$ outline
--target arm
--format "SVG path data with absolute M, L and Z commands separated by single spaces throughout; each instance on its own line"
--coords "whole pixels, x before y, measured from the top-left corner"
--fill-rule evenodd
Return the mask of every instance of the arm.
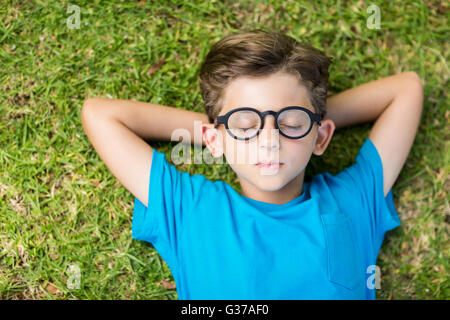
M 330 119 L 334 121 L 337 129 L 354 124 L 376 121 L 369 134 L 369 139 L 374 143 L 382 160 L 383 168 L 384 194 L 388 193 L 398 176 L 405 162 L 413 143 L 418 128 L 423 106 L 423 87 L 419 76 L 413 72 L 405 72 L 367 83 L 330 97 L 327 101 L 327 114 L 324 119 Z
M 155 104 L 129 100 L 98 98 L 90 98 L 85 101 L 84 106 L 92 106 L 88 109 L 95 109 L 110 118 L 116 119 L 132 131 L 142 139 L 161 141 L 170 141 L 171 135 L 174 130 L 182 128 L 188 130 L 192 139 L 200 137 L 201 138 L 192 142 L 196 144 L 203 144 L 201 137 L 201 130 L 194 135 L 194 121 L 202 121 L 204 124 L 209 122 L 206 114 Z
M 89 98 L 84 103 L 81 114 L 82 125 L 89 139 L 102 160 L 113 174 L 122 184 L 128 190 L 146 206 L 148 206 L 148 184 L 150 177 L 151 162 L 153 154 L 153 150 L 143 139 L 170 141 L 173 130 L 183 128 L 189 131 L 192 141 L 197 144 L 201 143 L 201 132 L 194 134 L 194 121 L 197 120 L 208 123 L 208 116 L 204 114 L 155 104 L 125 100 L 97 98 Z M 198 139 L 193 141 L 194 137 Z

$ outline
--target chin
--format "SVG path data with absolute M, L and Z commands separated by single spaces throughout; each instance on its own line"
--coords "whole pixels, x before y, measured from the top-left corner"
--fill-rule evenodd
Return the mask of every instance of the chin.
M 258 189 L 266 191 L 277 191 L 284 187 L 287 184 L 285 180 L 280 177 L 274 176 L 261 176 L 259 177 L 258 177 L 253 180 L 253 184 L 258 187 Z

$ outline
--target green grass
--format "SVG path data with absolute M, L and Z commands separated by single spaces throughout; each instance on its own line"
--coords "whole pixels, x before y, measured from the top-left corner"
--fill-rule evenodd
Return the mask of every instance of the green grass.
M 449 49 L 448 4 L 431 1 L 372 1 L 381 8 L 381 30 L 366 28 L 367 5 L 360 1 L 239 1 L 200 1 L 182 0 L 166 4 L 162 1 L 119 2 L 115 1 L 14 1 L 0 7 L 0 299 L 177 299 L 176 290 L 164 288 L 162 280 L 173 281 L 169 268 L 150 244 L 131 239 L 133 196 L 111 174 L 88 141 L 80 123 L 80 109 L 86 96 L 101 96 L 150 102 L 203 112 L 197 77 L 200 65 L 213 42 L 234 31 L 264 26 L 283 31 L 300 40 L 309 41 L 334 58 L 330 77 L 331 93 L 402 71 L 415 70 L 424 81 L 425 98 L 422 122 L 411 152 L 393 190 L 396 207 L 401 216 L 401 226 L 387 234 L 377 263 L 381 269 L 381 289 L 377 290 L 377 299 L 450 299 L 449 278 L 449 138 L 448 55 Z M 324 156 L 312 159 L 307 177 L 325 171 L 336 173 L 351 163 L 371 126 L 367 124 L 339 130 Z M 234 172 L 226 166 L 184 165 L 180 169 L 203 174 L 211 179 L 223 179 L 239 189 Z M 81 7 L 80 29 L 69 29 L 67 23 L 69 3 Z M 81 272 L 80 289 L 68 289 L 69 265 L 78 265 Z M 174 144 L 156 141 L 153 146 L 167 154 Z M 166 58 L 161 69 L 150 74 L 146 71 L 161 58 Z

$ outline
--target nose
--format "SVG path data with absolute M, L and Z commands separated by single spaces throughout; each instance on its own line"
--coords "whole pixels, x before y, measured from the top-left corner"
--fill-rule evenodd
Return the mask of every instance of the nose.
M 274 149 L 278 150 L 279 148 L 279 133 L 277 127 L 276 129 L 275 121 L 275 117 L 269 114 L 265 117 L 264 121 L 264 125 L 262 131 L 259 135 L 259 146 L 262 150 L 264 148 L 270 150 Z

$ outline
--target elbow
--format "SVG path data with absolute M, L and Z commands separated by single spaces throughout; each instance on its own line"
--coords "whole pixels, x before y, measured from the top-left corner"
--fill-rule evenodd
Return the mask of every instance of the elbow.
M 405 75 L 418 82 L 422 83 L 422 81 L 419 75 L 414 71 L 407 71 L 403 73 Z
M 83 104 L 82 109 L 82 116 L 84 112 L 85 113 L 89 113 L 93 111 L 94 109 L 98 109 L 98 106 L 102 104 L 98 103 L 100 102 L 101 98 L 95 98 L 89 97 L 88 99 L 87 97 Z
M 82 109 L 82 113 L 85 110 L 92 109 L 92 107 L 94 104 L 95 98 L 86 98 L 86 99 L 83 104 Z
M 412 104 L 417 108 L 418 120 L 419 124 L 422 117 L 423 110 L 424 90 L 423 81 L 417 73 L 413 71 L 409 71 L 404 73 L 408 80 L 408 95 L 413 99 Z
M 423 95 L 423 82 L 419 75 L 414 71 L 408 71 L 403 73 L 408 79 L 410 81 L 410 85 L 414 87 L 414 89 L 418 91 Z
M 111 100 L 109 99 L 108 99 L 100 97 L 88 97 L 84 102 L 82 108 L 82 113 L 89 113 L 93 111 L 94 110 L 104 109 L 103 106 Z
M 87 98 L 84 102 L 81 111 L 81 121 L 84 126 L 86 122 L 90 117 L 91 119 L 93 112 L 95 105 L 95 98 Z
M 410 81 L 414 82 L 418 85 L 423 86 L 423 82 L 419 75 L 414 71 L 407 71 L 402 74 L 410 80 Z
M 416 95 L 419 102 L 418 104 L 421 110 L 423 107 L 423 103 L 424 87 L 423 82 L 419 75 L 416 72 L 412 71 L 408 71 L 403 73 L 408 80 L 408 92 L 413 95 Z

